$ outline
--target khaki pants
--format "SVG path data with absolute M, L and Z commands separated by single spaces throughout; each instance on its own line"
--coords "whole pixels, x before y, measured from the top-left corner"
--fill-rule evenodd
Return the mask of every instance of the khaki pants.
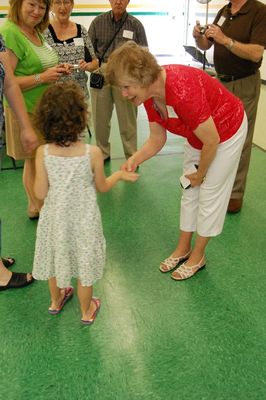
M 91 93 L 92 112 L 94 127 L 96 138 L 96 142 L 102 151 L 104 159 L 110 156 L 110 141 L 109 143 L 111 124 L 111 120 L 114 106 L 115 104 L 118 119 L 120 134 L 123 146 L 125 157 L 128 158 L 137 151 L 137 108 L 122 96 L 120 90 L 116 87 L 106 84 L 105 84 L 102 89 L 90 89 Z
M 252 144 L 255 124 L 258 104 L 260 94 L 261 82 L 260 77 L 260 73 L 258 70 L 257 73 L 251 76 L 245 78 L 230 82 L 221 82 L 225 87 L 242 100 L 248 120 L 248 131 L 246 139 L 243 148 L 231 196 L 231 199 L 242 199 L 244 195 L 251 154 Z

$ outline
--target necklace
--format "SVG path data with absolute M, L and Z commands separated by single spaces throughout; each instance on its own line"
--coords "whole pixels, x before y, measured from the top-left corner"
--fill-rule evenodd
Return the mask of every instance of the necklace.
M 40 45 L 41 42 L 38 34 L 34 28 L 33 32 L 28 32 L 24 30 L 24 29 L 20 27 L 21 32 L 26 36 L 28 40 L 29 40 L 33 43 L 37 45 Z

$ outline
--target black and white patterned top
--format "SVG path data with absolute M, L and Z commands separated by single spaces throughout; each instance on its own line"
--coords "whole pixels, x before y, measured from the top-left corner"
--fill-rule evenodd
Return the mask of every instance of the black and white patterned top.
M 77 30 L 77 35 L 68 39 L 63 41 L 58 38 L 52 26 L 53 25 L 49 25 L 47 30 L 43 33 L 46 40 L 51 47 L 55 49 L 58 54 L 59 58 L 59 63 L 68 63 L 73 65 L 78 64 L 80 60 L 86 60 L 84 61 L 89 62 L 96 57 L 93 46 L 87 31 L 85 27 L 79 24 L 76 24 Z M 78 71 L 74 70 L 70 75 L 62 77 L 61 80 L 70 80 L 68 79 L 76 80 L 83 88 L 88 96 L 89 96 L 87 85 L 88 76 L 85 71 Z
M 0 135 L 1 135 L 3 123 L 3 94 L 4 86 L 5 70 L 3 65 L 0 61 Z M 2 35 L 0 35 L 0 52 L 4 52 L 5 51 L 5 47 Z

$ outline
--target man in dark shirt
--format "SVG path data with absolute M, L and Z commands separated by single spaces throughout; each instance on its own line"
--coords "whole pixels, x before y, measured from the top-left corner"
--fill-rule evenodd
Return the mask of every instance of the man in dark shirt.
M 133 104 L 125 100 L 117 87 L 105 84 L 102 89 L 91 89 L 92 112 L 97 145 L 101 148 L 105 161 L 110 160 L 110 145 L 109 140 L 110 134 L 111 120 L 114 104 L 115 104 L 118 121 L 125 157 L 128 158 L 137 151 L 137 109 Z M 127 13 L 126 8 L 130 0 L 109 0 L 111 5 L 112 10 L 96 17 L 92 22 L 89 28 L 89 35 L 91 40 L 97 57 L 100 58 L 105 53 L 101 69 L 104 72 L 105 65 L 111 52 L 128 40 L 133 40 L 139 45 L 144 46 L 148 45 L 144 28 L 140 21 L 133 16 Z M 121 27 L 107 51 L 105 51 L 118 28 Z
M 261 84 L 259 68 L 261 64 L 264 50 L 266 46 L 266 5 L 256 0 L 231 0 L 228 5 L 224 6 L 218 13 L 214 20 L 213 24 L 209 25 L 204 34 L 201 33 L 200 24 L 197 23 L 193 31 L 193 35 L 199 48 L 205 51 L 214 44 L 214 63 L 218 79 L 232 92 L 242 100 L 248 119 L 248 133 L 243 149 L 228 208 L 228 212 L 235 213 L 240 211 L 242 206 L 251 152 L 254 129 Z

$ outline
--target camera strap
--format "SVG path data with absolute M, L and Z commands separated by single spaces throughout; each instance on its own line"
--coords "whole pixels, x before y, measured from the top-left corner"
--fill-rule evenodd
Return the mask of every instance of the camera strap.
M 104 58 L 104 56 L 114 40 L 117 35 L 126 21 L 128 17 L 128 13 L 126 13 L 126 17 L 123 19 L 122 19 L 118 29 L 117 30 L 108 44 L 105 49 L 102 55 L 99 59 L 99 67 L 100 67 L 102 62 Z

